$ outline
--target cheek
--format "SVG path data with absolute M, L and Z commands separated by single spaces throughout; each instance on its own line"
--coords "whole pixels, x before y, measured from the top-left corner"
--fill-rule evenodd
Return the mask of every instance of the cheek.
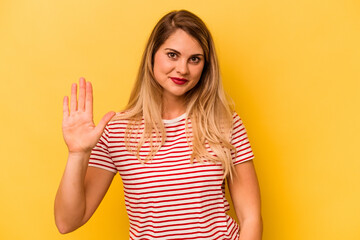
M 165 74 L 171 71 L 171 64 L 164 56 L 156 55 L 155 54 L 154 61 L 154 73 L 159 75 L 160 74 Z
M 201 66 L 195 66 L 193 70 L 194 76 L 194 78 L 199 79 L 200 79 L 203 69 L 203 65 L 204 67 L 203 63 Z

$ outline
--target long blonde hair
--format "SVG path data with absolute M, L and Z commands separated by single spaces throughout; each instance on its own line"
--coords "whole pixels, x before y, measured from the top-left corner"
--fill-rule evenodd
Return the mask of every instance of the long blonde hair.
M 140 161 L 145 162 L 153 158 L 156 153 L 164 143 L 166 138 L 166 131 L 162 119 L 162 88 L 155 79 L 153 69 L 155 53 L 159 48 L 177 29 L 181 29 L 198 41 L 204 52 L 205 63 L 201 77 L 196 86 L 186 93 L 186 133 L 189 145 L 192 149 L 191 162 L 208 160 L 221 163 L 224 170 L 224 177 L 228 175 L 232 176 L 233 169 L 232 156 L 236 151 L 230 140 L 233 121 L 233 108 L 224 91 L 221 80 L 216 52 L 211 34 L 202 20 L 191 12 L 184 10 L 170 12 L 160 19 L 153 30 L 150 36 L 143 54 L 136 81 L 128 103 L 123 113 L 114 119 L 129 119 L 125 135 L 126 148 L 136 156 Z M 140 148 L 146 142 L 150 142 L 150 151 L 145 160 L 140 160 Z M 129 140 L 141 132 L 140 140 L 135 144 Z M 210 154 L 206 147 L 207 143 L 215 155 Z M 190 121 L 192 126 L 191 131 L 188 125 Z

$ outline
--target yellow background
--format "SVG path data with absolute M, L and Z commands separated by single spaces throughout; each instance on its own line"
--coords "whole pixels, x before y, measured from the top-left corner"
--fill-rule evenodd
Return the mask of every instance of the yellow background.
M 95 122 L 108 110 L 121 110 L 126 104 L 136 73 L 145 42 L 157 20 L 172 9 L 187 9 L 199 15 L 207 24 L 215 39 L 226 89 L 236 102 L 237 110 L 245 123 L 256 158 L 254 160 L 261 188 L 264 225 L 264 240 L 360 240 L 360 155 L 359 151 L 360 123 L 360 2 L 356 0 L 301 0 L 181 1 L 114 1 L 109 0 L 93 1 L 1 0 L 0 5 L 0 105 L 1 113 L 0 222 L 0 239 L 18 240 L 27 239 L 88 239 L 128 239 L 128 224 L 124 203 L 120 176 L 116 177 L 106 197 L 93 217 L 84 227 L 67 235 L 60 235 L 55 226 L 53 216 L 53 201 L 66 161 L 67 154 L 61 131 L 62 97 L 70 93 L 70 85 L 82 76 L 93 82 L 95 93 Z

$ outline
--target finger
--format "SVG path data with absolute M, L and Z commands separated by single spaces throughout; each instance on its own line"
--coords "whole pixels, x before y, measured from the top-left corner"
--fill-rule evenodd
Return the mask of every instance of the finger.
M 100 121 L 98 125 L 96 126 L 96 130 L 100 133 L 102 133 L 103 132 L 106 125 L 115 115 L 115 112 L 111 111 L 112 112 L 109 112 L 103 116 L 103 117 Z
M 77 107 L 78 110 L 83 111 L 85 110 L 85 98 L 86 92 L 85 87 L 86 83 L 85 78 L 81 77 L 79 80 L 79 92 Z
M 79 81 L 79 93 L 78 106 L 78 110 L 83 111 L 85 110 L 85 94 L 86 96 L 85 89 L 85 80 L 84 78 L 80 78 Z
M 73 112 L 77 110 L 77 85 L 78 84 L 74 83 L 72 85 L 71 91 L 71 95 L 70 108 L 71 112 Z
M 68 98 L 66 95 L 63 99 L 63 119 L 67 118 L 69 115 L 69 109 Z
M 93 93 L 92 84 L 90 82 L 86 82 L 86 98 L 85 107 L 85 111 L 92 114 L 93 110 Z

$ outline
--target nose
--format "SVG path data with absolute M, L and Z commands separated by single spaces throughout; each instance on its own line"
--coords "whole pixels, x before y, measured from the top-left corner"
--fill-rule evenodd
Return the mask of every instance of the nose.
M 182 75 L 187 75 L 189 73 L 188 64 L 186 60 L 184 59 L 177 61 L 176 69 L 177 73 L 181 74 Z

